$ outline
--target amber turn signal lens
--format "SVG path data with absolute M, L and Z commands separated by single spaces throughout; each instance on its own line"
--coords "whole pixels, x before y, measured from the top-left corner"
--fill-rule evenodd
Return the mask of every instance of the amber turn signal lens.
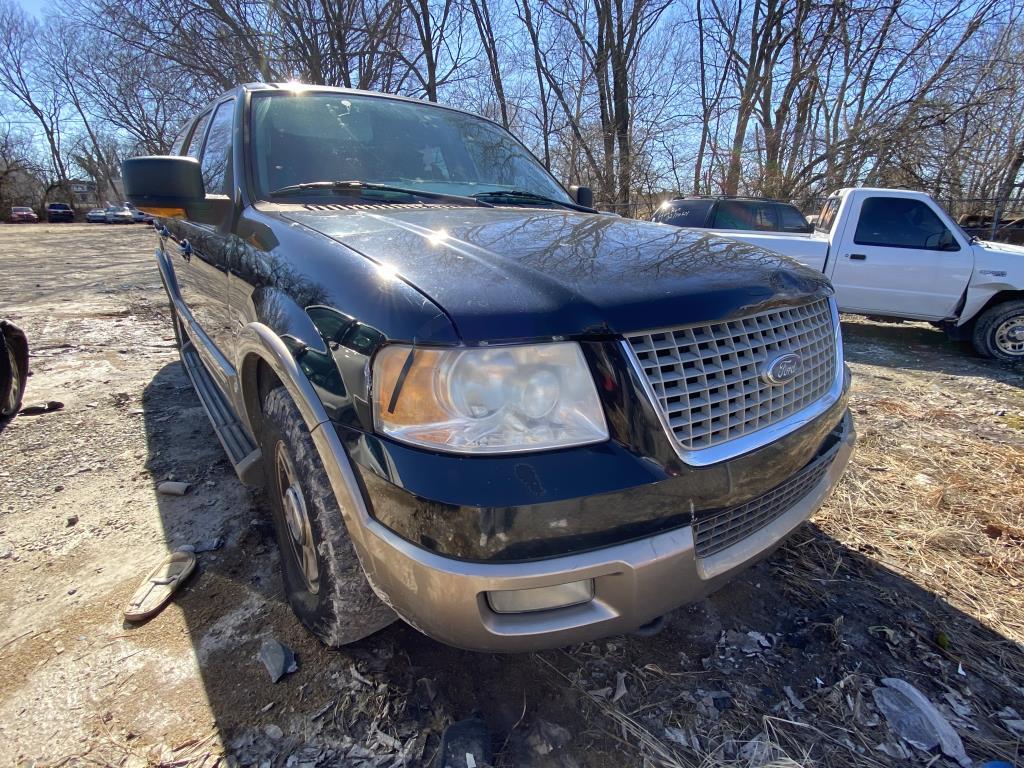
M 145 206 L 138 206 L 139 210 L 157 217 L 164 218 L 186 218 L 186 211 L 181 208 L 155 207 Z

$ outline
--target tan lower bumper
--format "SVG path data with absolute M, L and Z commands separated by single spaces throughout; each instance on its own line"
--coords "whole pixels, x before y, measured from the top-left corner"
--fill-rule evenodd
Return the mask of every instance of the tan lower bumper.
M 426 634 L 451 645 L 475 650 L 518 652 L 561 646 L 633 630 L 665 613 L 709 594 L 747 567 L 775 550 L 785 538 L 819 508 L 841 477 L 852 452 L 855 436 L 849 416 L 845 418 L 847 427 L 835 457 L 825 476 L 810 492 L 786 512 L 758 531 L 711 557 L 696 558 L 691 526 L 636 541 L 585 553 L 525 563 L 503 564 L 469 563 L 435 555 L 407 542 L 368 516 L 360 498 L 338 492 L 344 474 L 352 475 L 347 464 L 328 470 L 336 492 L 349 518 L 348 526 L 367 575 L 378 594 L 390 604 L 403 619 Z M 497 614 L 489 608 L 485 595 L 489 591 L 543 587 L 593 578 L 594 598 L 588 603 L 565 608 L 518 614 Z M 334 430 L 318 428 L 314 434 L 324 456 L 329 449 L 342 450 Z

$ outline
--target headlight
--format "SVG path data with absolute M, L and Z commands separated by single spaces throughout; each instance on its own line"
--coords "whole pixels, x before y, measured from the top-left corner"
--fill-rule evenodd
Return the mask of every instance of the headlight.
M 608 431 L 595 386 L 579 345 L 571 341 L 538 345 L 446 350 L 394 345 L 384 347 L 376 355 L 373 368 L 374 412 L 377 430 L 397 440 L 419 446 L 461 453 L 497 453 L 534 451 L 599 442 L 608 439 Z

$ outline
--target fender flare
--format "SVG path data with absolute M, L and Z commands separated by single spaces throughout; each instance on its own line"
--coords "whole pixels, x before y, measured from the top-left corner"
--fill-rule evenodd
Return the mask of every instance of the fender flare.
M 240 331 L 235 341 L 238 374 L 243 406 L 241 416 L 251 435 L 258 438 L 258 418 L 254 418 L 260 411 L 257 375 L 258 364 L 261 360 L 271 369 L 289 392 L 300 412 L 307 427 L 311 433 L 320 425 L 329 421 L 326 411 L 308 379 L 298 366 L 292 352 L 282 339 L 268 326 L 259 322 L 251 322 Z

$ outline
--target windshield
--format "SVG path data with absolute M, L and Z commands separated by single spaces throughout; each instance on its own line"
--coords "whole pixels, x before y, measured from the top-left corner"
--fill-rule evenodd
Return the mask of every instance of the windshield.
M 253 93 L 251 112 L 253 171 L 260 198 L 267 199 L 272 191 L 291 185 L 321 181 L 359 181 L 416 190 L 466 196 L 500 190 L 520 190 L 571 204 L 571 199 L 534 157 L 506 131 L 481 118 L 432 105 L 378 97 L 316 91 Z M 330 189 L 305 191 L 311 198 L 333 193 Z
M 31 209 L 27 207 L 13 207 L 11 211 L 21 213 L 31 212 Z

